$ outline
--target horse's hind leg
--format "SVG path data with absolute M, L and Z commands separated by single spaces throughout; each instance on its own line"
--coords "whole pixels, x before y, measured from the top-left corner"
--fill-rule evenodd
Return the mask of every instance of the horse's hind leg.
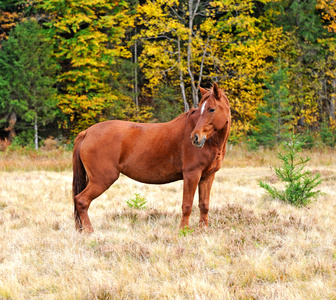
M 90 205 L 93 200 L 99 196 L 111 186 L 119 177 L 119 173 L 115 173 L 109 180 L 107 184 L 105 179 L 105 183 L 89 180 L 87 187 L 79 194 L 75 196 L 74 200 L 75 206 L 76 229 L 83 232 L 87 233 L 91 233 L 94 231 L 89 218 L 88 214 L 88 210 Z

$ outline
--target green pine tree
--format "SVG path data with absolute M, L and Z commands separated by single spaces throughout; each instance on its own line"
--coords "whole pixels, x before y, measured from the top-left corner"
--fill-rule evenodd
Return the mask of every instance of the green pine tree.
M 282 68 L 280 62 L 278 65 L 278 70 L 272 74 L 268 74 L 268 80 L 265 84 L 267 90 L 264 96 L 264 103 L 258 107 L 256 119 L 256 128 L 252 133 L 251 139 L 254 146 L 258 146 L 261 145 L 267 147 L 274 147 L 275 144 L 284 140 L 288 137 L 288 133 L 290 129 L 290 124 L 291 118 L 290 111 L 291 111 L 289 91 L 286 85 L 288 79 L 287 74 L 287 70 Z
M 334 37 L 334 33 L 328 33 L 327 26 L 324 26 L 322 17 L 324 13 L 316 7 L 320 1 L 314 0 L 296 1 L 298 0 L 281 0 L 279 1 L 271 1 L 267 5 L 272 7 L 274 19 L 274 25 L 282 29 L 285 33 L 283 41 L 285 45 L 282 55 L 287 62 L 288 70 L 288 87 L 293 98 L 291 115 L 297 120 L 305 120 L 300 124 L 307 128 L 317 121 L 322 118 L 330 99 L 328 94 L 332 87 L 329 80 L 327 79 L 328 73 L 326 66 L 327 57 L 331 57 L 334 51 L 328 50 L 332 43 L 333 39 L 329 39 L 326 43 L 321 41 L 330 35 Z
M 276 174 L 281 181 L 285 183 L 285 190 L 278 190 L 277 188 L 273 187 L 268 184 L 261 181 L 259 183 L 260 187 L 264 188 L 272 197 L 294 205 L 299 207 L 308 205 L 311 201 L 311 199 L 316 197 L 321 191 L 312 191 L 316 187 L 322 182 L 321 176 L 319 173 L 312 175 L 310 171 L 304 171 L 305 164 L 311 159 L 299 156 L 303 142 L 299 140 L 299 138 L 293 135 L 290 142 L 284 142 L 285 152 L 284 154 L 278 152 L 278 158 L 283 161 L 282 167 L 274 168 Z
M 34 127 L 35 136 L 34 141 L 36 150 L 38 147 L 38 130 L 40 126 L 52 121 L 55 117 L 57 109 L 57 104 L 55 98 L 55 90 L 53 86 L 55 82 L 54 76 L 57 66 L 52 58 L 52 49 L 50 44 L 46 42 L 42 29 L 35 20 L 31 19 L 23 22 L 15 27 L 11 32 L 7 41 L 3 43 L 2 50 L 0 53 L 0 91 L 0 106 L 3 113 L 2 118 L 3 118 L 14 112 L 22 121 L 27 122 L 29 126 Z

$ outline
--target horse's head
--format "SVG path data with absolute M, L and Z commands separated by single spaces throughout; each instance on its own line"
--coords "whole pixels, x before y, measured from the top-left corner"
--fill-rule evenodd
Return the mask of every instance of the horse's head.
M 230 121 L 231 116 L 229 102 L 226 96 L 222 90 L 214 82 L 213 88 L 209 90 L 206 90 L 200 87 L 200 91 L 202 95 L 198 110 L 200 111 L 198 120 L 194 129 L 191 134 L 191 140 L 193 145 L 201 149 L 204 145 L 206 140 L 210 138 L 218 131 L 222 130 Z

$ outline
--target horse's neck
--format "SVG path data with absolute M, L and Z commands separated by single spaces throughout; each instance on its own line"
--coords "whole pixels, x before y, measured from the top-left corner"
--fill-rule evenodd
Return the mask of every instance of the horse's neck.
M 187 130 L 192 131 L 195 126 L 197 121 L 196 110 L 197 109 L 192 109 L 188 111 L 184 113 L 183 113 L 174 119 L 167 123 L 175 129 L 180 128 L 184 131 Z
M 191 127 L 192 129 L 193 130 L 196 125 L 197 121 L 199 117 L 199 111 L 196 109 L 192 109 L 182 115 L 180 116 L 183 117 L 185 123 Z M 187 125 L 186 128 L 188 127 Z

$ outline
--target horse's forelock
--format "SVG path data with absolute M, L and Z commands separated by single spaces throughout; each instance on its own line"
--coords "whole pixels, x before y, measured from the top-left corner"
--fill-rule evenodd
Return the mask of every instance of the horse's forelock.
M 206 94 L 204 94 L 199 103 L 199 106 L 201 106 L 204 102 L 209 100 L 212 101 L 216 101 L 216 97 L 213 88 L 209 89 L 208 89 Z M 220 94 L 229 105 L 229 101 L 224 91 L 220 88 L 218 88 L 218 90 L 220 93 Z
M 216 101 L 215 93 L 214 93 L 213 89 L 210 89 L 202 98 L 200 102 L 200 105 L 204 103 L 204 102 L 209 100 L 212 101 Z M 223 94 L 222 92 L 221 90 L 221 94 Z

